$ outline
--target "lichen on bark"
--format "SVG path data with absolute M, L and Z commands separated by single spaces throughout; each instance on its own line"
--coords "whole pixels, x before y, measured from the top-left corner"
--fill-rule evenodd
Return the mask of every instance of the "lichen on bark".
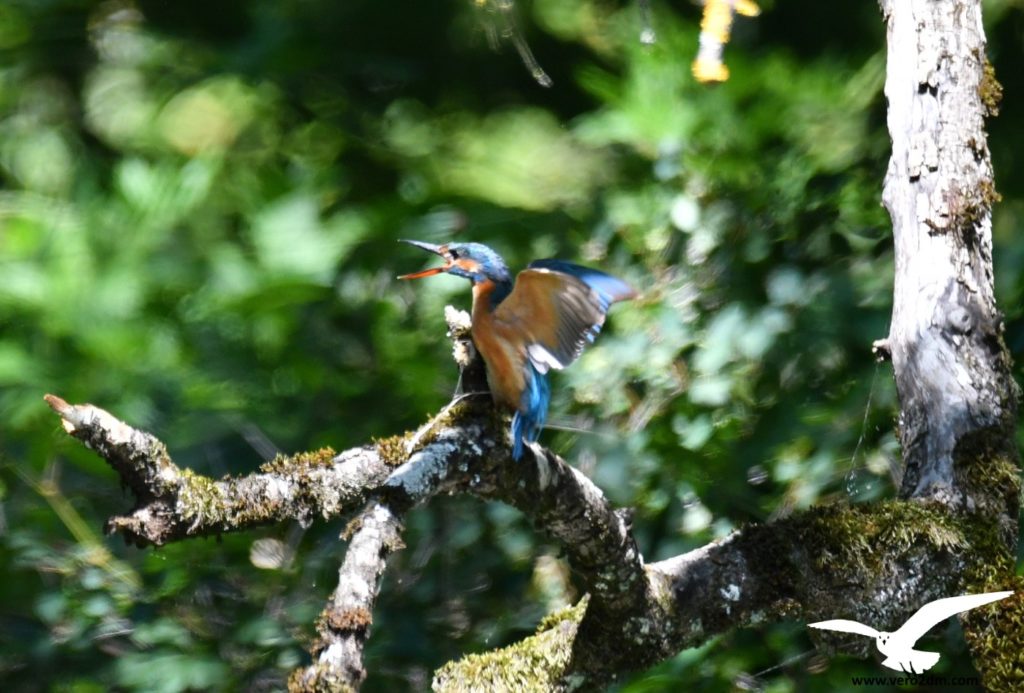
M 573 645 L 579 625 L 586 611 L 588 599 L 584 598 L 575 605 L 545 617 L 534 635 L 507 647 L 480 654 L 472 654 L 446 664 L 434 674 L 433 690 L 460 693 L 466 691 L 559 691 L 567 686 L 565 678 L 572 656 Z

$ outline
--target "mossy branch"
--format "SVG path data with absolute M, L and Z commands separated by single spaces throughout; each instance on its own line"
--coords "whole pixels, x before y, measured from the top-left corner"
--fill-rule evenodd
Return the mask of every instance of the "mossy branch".
M 216 480 L 176 466 L 167 451 L 166 446 L 152 435 L 132 427 L 92 404 L 71 405 L 55 395 L 46 395 L 47 404 L 60 415 L 65 430 L 105 459 L 135 496 L 135 505 L 129 513 L 108 519 L 107 533 L 121 533 L 127 542 L 138 546 L 161 545 L 186 538 L 220 534 L 293 519 L 306 525 L 318 517 L 326 519 L 350 512 L 366 502 L 367 491 L 379 485 L 391 471 L 377 447 L 356 448 L 339 455 L 327 449 L 276 458 L 252 474 L 237 478 L 227 477 Z
M 472 690 L 478 684 L 490 689 L 518 689 L 528 671 L 537 690 L 562 690 L 581 683 L 596 687 L 627 671 L 646 668 L 689 647 L 695 647 L 728 630 L 788 619 L 806 621 L 843 617 L 895 630 L 925 602 L 954 594 L 985 591 L 977 579 L 1012 579 L 1012 562 L 988 521 L 975 515 L 952 515 L 940 504 L 911 501 L 887 501 L 864 505 L 839 504 L 814 508 L 775 522 L 743 528 L 721 541 L 645 568 L 650 599 L 632 618 L 643 626 L 632 632 L 621 622 L 616 641 L 606 642 L 599 631 L 587 626 L 595 616 L 593 599 L 547 620 L 538 634 L 512 646 L 447 664 L 435 674 L 435 688 L 442 690 Z M 871 641 L 814 632 L 813 636 L 825 650 L 868 656 Z M 977 650 L 997 654 L 994 643 L 1021 633 L 996 629 L 1002 639 L 982 637 Z M 1013 671 L 1000 659 L 1001 670 Z
M 451 662 L 436 673 L 435 687 L 450 690 L 484 688 L 555 690 L 577 686 L 598 687 L 629 671 L 644 668 L 728 630 L 785 618 L 812 619 L 844 617 L 892 629 L 927 601 L 1005 581 L 1012 573 L 1011 540 L 1016 528 L 1006 514 L 1019 490 L 1015 461 L 990 445 L 963 445 L 956 457 L 957 481 L 975 487 L 975 498 L 992 493 L 993 502 L 977 502 L 971 510 L 922 499 L 814 508 L 770 524 L 748 526 L 723 540 L 677 557 L 646 566 L 633 538 L 627 513 L 616 511 L 591 481 L 549 451 L 534 445 L 518 464 L 509 458 L 506 417 L 483 395 L 459 396 L 418 430 L 336 455 L 328 450 L 278 458 L 245 478 L 213 480 L 176 467 L 161 442 L 91 405 L 71 405 L 54 396 L 46 397 L 67 431 L 106 458 L 136 496 L 137 505 L 128 516 L 113 518 L 107 526 L 137 544 L 159 543 L 289 519 L 306 522 L 364 510 L 355 523 L 336 591 L 320 619 L 313 666 L 297 671 L 289 682 L 294 690 L 350 690 L 364 678 L 362 654 L 387 557 L 400 547 L 401 518 L 408 509 L 443 492 L 463 492 L 512 504 L 562 545 L 587 597 L 573 609 L 546 620 L 536 635 L 512 647 Z M 1001 624 L 968 622 L 968 634 L 980 662 L 992 661 L 1001 682 L 1016 669 L 994 655 L 1009 635 Z M 466 389 L 473 394 L 483 388 L 482 369 L 463 333 L 450 319 Z M 866 654 L 866 643 L 821 637 L 824 646 Z
M 369 636 L 373 611 L 388 557 L 395 551 L 405 547 L 401 539 L 403 524 L 400 516 L 387 504 L 379 501 L 372 501 L 353 523 L 348 549 L 339 573 L 338 585 L 317 623 L 318 638 L 312 648 L 313 665 L 294 672 L 289 681 L 289 691 L 311 691 L 334 690 L 358 687 L 367 675 L 363 662 L 363 651 Z

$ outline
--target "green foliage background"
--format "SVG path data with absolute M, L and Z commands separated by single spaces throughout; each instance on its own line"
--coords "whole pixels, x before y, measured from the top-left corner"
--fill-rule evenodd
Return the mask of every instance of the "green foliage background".
M 593 477 L 616 503 L 636 508 L 636 534 L 649 561 L 693 549 L 738 527 L 822 502 L 879 498 L 893 493 L 895 395 L 890 369 L 873 365 L 869 343 L 887 333 L 893 266 L 888 219 L 878 201 L 888 155 L 883 95 L 884 29 L 874 3 L 766 2 L 760 19 L 739 21 L 726 54 L 733 78 L 716 88 L 696 84 L 689 73 L 701 17 L 695 5 L 654 3 L 657 45 L 641 46 L 636 7 L 599 0 L 535 0 L 518 8 L 525 34 L 556 86 L 536 86 L 508 43 L 492 51 L 486 37 L 500 23 L 491 2 L 197 0 L 9 0 L 0 6 L 0 675 L 5 691 L 277 690 L 298 664 L 343 554 L 339 523 L 284 527 L 140 551 L 101 536 L 102 521 L 131 502 L 102 461 L 66 437 L 41 400 L 45 391 L 96 404 L 164 439 L 179 463 L 209 475 L 245 474 L 275 450 L 342 449 L 413 427 L 448 400 L 457 380 L 441 318 L 444 304 L 469 305 L 466 283 L 448 276 L 408 286 L 393 277 L 422 266 L 423 256 L 395 239 L 482 241 L 498 249 L 514 267 L 547 255 L 589 263 L 628 278 L 644 295 L 613 310 L 607 331 L 579 363 L 556 379 L 552 418 L 569 431 L 549 430 L 542 439 Z M 530 632 L 543 614 L 578 597 L 559 550 L 508 506 L 444 497 L 410 516 L 407 545 L 388 573 L 368 654 L 368 690 L 423 689 L 436 666 L 463 653 L 504 645 Z M 621 685 L 626 691 L 842 690 L 852 675 L 876 673 L 872 662 L 806 656 L 754 678 L 812 647 L 801 624 L 785 623 L 724 636 Z M 997 288 L 1015 358 L 1023 351 L 1020 219 L 1024 211 L 1020 51 L 1024 11 L 1020 0 L 992 0 L 985 4 L 992 60 L 1008 94 L 1001 117 L 989 124 L 1001 203 L 995 213 Z M 945 633 L 939 674 L 971 674 L 956 627 Z M 287 554 L 280 569 L 258 569 L 251 561 L 269 546 Z

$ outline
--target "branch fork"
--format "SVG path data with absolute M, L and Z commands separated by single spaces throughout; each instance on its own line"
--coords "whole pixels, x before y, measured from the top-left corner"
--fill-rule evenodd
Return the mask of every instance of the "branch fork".
M 730 629 L 782 618 L 832 618 L 838 615 L 891 628 L 897 626 L 924 602 L 972 587 L 965 580 L 989 583 L 1007 571 L 979 572 L 977 520 L 952 514 L 950 508 L 907 500 L 864 506 L 838 505 L 812 509 L 766 525 L 751 525 L 707 546 L 654 564 L 646 564 L 632 533 L 629 511 L 616 510 L 593 482 L 550 451 L 534 444 L 518 463 L 510 460 L 506 418 L 481 394 L 486 388 L 482 363 L 478 357 L 462 362 L 461 383 L 464 391 L 417 431 L 335 454 L 329 449 L 278 458 L 245 477 L 214 480 L 177 467 L 160 441 L 90 404 L 72 405 L 51 394 L 45 400 L 60 417 L 65 430 L 105 458 L 135 495 L 136 505 L 128 515 L 111 518 L 107 527 L 135 545 L 160 544 L 289 520 L 309 523 L 316 518 L 353 517 L 343 538 L 349 540 L 337 586 L 319 618 L 311 665 L 295 671 L 288 682 L 292 691 L 352 690 L 366 678 L 363 655 L 388 557 L 403 547 L 404 513 L 440 493 L 466 493 L 516 506 L 541 530 L 560 543 L 587 596 L 574 607 L 545 619 L 536 635 L 510 647 L 449 663 L 435 674 L 434 687 L 443 691 L 517 689 L 524 686 L 558 690 L 573 684 L 600 688 L 623 672 L 646 667 Z M 454 341 L 467 339 L 454 311 L 448 317 Z M 892 585 L 902 585 L 898 599 L 892 599 Z

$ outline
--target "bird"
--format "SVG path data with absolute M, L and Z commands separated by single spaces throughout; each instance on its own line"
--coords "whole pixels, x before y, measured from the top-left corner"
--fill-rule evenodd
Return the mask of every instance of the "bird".
M 563 369 L 577 359 L 587 344 L 594 341 L 601 329 L 610 306 L 614 303 L 636 297 L 636 292 L 625 282 L 604 272 L 555 259 L 535 260 L 514 279 L 502 257 L 488 246 L 476 242 L 435 244 L 412 240 L 401 241 L 440 256 L 446 264 L 402 276 L 398 279 L 415 279 L 445 273 L 469 279 L 472 284 L 471 336 L 485 363 L 488 384 L 495 403 L 514 410 L 511 427 L 512 459 L 520 460 L 525 443 L 535 443 L 545 422 L 550 399 L 549 371 Z
M 915 612 L 899 629 L 892 633 L 880 631 L 855 621 L 842 619 L 824 621 L 808 624 L 812 628 L 857 634 L 875 638 L 877 649 L 887 658 L 881 663 L 888 668 L 914 674 L 920 674 L 930 669 L 938 662 L 940 655 L 934 652 L 914 650 L 915 643 L 935 625 L 956 614 L 1012 596 L 1013 591 L 1004 591 L 944 598 L 927 603 Z

